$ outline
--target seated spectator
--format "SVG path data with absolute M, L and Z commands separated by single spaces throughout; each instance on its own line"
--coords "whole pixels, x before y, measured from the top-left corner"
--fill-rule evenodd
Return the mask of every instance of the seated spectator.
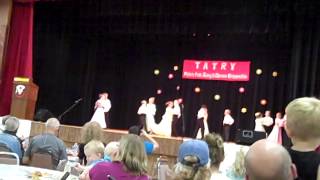
M 148 155 L 152 154 L 155 150 L 159 148 L 159 145 L 156 140 L 149 135 L 141 126 L 133 126 L 129 128 L 128 133 L 130 134 L 134 134 L 140 136 L 140 135 L 146 137 L 146 139 L 148 140 L 144 141 L 144 145 L 146 150 L 147 155 Z
M 320 162 L 320 154 L 316 152 L 316 148 L 320 145 L 320 100 L 315 98 L 303 97 L 294 100 L 287 105 L 286 110 L 287 119 L 285 125 L 285 129 L 289 137 L 291 138 L 293 146 L 288 150 L 291 156 L 293 162 L 297 167 L 299 179 L 308 180 L 315 180 L 317 177 L 317 173 Z
M 224 160 L 224 146 L 222 137 L 218 134 L 214 133 L 210 133 L 210 134 L 205 135 L 204 140 L 208 145 L 209 149 L 210 163 L 211 174 L 212 173 L 211 179 L 217 179 L 221 180 L 226 179 L 228 178 L 222 173 L 219 170 L 220 163 Z
M 146 175 L 147 171 L 147 158 L 144 147 L 143 142 L 139 136 L 133 134 L 123 135 L 120 141 L 118 157 L 112 161 L 114 162 L 101 162 L 95 165 L 89 172 L 89 176 L 91 180 L 106 180 L 109 176 L 115 179 L 128 180 L 136 179 L 134 180 L 149 180 L 148 176 Z
M 19 157 L 21 159 L 22 159 L 24 150 L 23 149 L 22 142 L 16 135 L 17 131 L 19 127 L 19 120 L 16 118 L 12 116 L 7 116 L 3 119 L 4 121 L 4 129 L 3 133 L 0 133 L 0 143 L 1 145 L 6 147 L 12 152 L 16 153 Z
M 116 158 L 117 155 L 119 150 L 119 142 L 115 141 L 112 141 L 108 143 L 105 148 L 104 153 L 104 159 L 108 161 L 111 161 Z
M 34 153 L 47 153 L 51 155 L 52 157 L 54 168 L 58 165 L 59 161 L 67 159 L 66 147 L 65 146 L 63 141 L 57 137 L 59 130 L 60 124 L 57 118 L 51 118 L 46 121 L 45 127 L 46 125 L 46 132 L 40 135 L 38 135 L 31 139 L 31 140 L 23 158 L 23 162 L 28 165 L 31 159 L 31 158 Z
M 102 141 L 102 134 L 103 130 L 98 122 L 92 121 L 90 122 L 88 122 L 82 127 L 81 132 L 81 141 L 79 145 L 79 149 L 78 153 L 79 161 L 82 165 L 86 165 L 87 163 L 86 157 L 84 153 L 84 146 L 89 142 L 92 140 Z
M 236 154 L 235 162 L 234 162 L 229 170 L 227 170 L 227 177 L 232 180 L 244 180 L 245 178 L 245 167 L 244 165 L 245 153 L 242 148 Z
M 172 179 L 187 180 L 187 179 L 198 180 L 209 180 L 211 177 L 210 165 L 209 156 L 209 150 L 208 146 L 206 142 L 201 140 L 189 140 L 182 143 L 179 148 L 178 157 L 178 162 L 175 166 L 173 172 Z
M 251 146 L 245 157 L 246 179 L 249 180 L 292 180 L 297 176 L 297 172 L 295 166 L 292 162 L 290 156 L 286 150 L 281 145 L 267 141 L 267 140 L 263 139 L 256 142 Z
M 87 166 L 83 166 L 79 164 L 76 165 L 76 167 L 77 171 L 82 172 L 80 176 L 78 177 L 81 179 L 89 179 L 89 170 L 99 162 L 101 162 L 105 161 L 103 158 L 104 154 L 104 150 L 105 148 L 103 143 L 99 141 L 95 140 L 91 140 L 90 142 L 86 144 L 84 148 L 84 152 L 86 156 L 87 162 Z M 108 162 L 110 162 L 109 160 Z

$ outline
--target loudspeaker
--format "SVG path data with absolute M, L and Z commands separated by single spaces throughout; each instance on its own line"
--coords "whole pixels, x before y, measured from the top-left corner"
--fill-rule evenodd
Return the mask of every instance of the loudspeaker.
M 257 141 L 257 140 L 264 139 L 266 138 L 266 134 L 265 132 L 261 132 L 249 130 L 244 130 L 238 129 L 236 133 L 235 143 L 245 145 L 250 145 Z

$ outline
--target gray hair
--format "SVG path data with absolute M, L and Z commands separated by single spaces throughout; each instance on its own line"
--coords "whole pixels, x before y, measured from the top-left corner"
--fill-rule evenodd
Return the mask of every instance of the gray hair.
M 60 123 L 58 119 L 56 118 L 49 118 L 46 122 L 46 128 L 53 128 L 58 129 L 60 125 Z
M 19 127 L 19 121 L 16 117 L 10 116 L 5 120 L 5 130 L 8 131 L 13 132 L 17 131 L 17 130 Z

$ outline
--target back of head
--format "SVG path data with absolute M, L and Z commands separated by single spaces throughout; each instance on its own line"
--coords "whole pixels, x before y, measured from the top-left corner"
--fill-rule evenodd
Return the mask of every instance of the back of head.
M 104 145 L 101 141 L 95 140 L 91 140 L 91 141 L 87 143 L 84 147 L 84 152 L 86 156 L 90 154 L 99 154 L 100 157 L 103 158 L 104 152 Z
M 140 126 L 134 125 L 136 126 L 132 126 L 128 129 L 128 133 L 130 134 L 134 134 L 140 136 L 141 131 L 142 127 Z
M 101 141 L 102 139 L 102 131 L 103 131 L 99 123 L 94 121 L 91 121 L 86 123 L 81 130 L 81 143 L 85 144 L 94 139 L 95 140 Z
M 16 118 L 12 116 L 8 116 L 5 121 L 5 130 L 11 132 L 17 132 L 17 131 L 19 127 L 19 120 Z
M 49 118 L 46 122 L 46 128 L 47 132 L 57 133 L 59 129 L 60 125 L 60 123 L 58 119 L 54 118 Z
M 286 150 L 281 145 L 271 142 L 264 140 L 259 140 L 252 145 L 246 155 L 245 160 L 246 173 L 247 179 L 252 180 L 293 180 L 296 174 L 296 172 L 291 160 L 290 156 Z
M 236 158 L 232 166 L 232 172 L 235 176 L 240 177 L 244 177 L 245 175 L 245 167 L 244 165 L 245 153 L 243 149 L 240 149 L 236 154 Z
M 112 141 L 108 143 L 105 148 L 104 153 L 105 156 L 109 156 L 112 159 L 114 159 L 118 153 L 119 151 L 119 142 L 115 141 Z
M 211 134 L 207 134 L 204 138 L 204 142 L 205 140 L 208 145 L 209 149 L 209 153 L 211 162 L 211 166 L 214 166 L 219 167 L 220 163 L 224 160 L 224 146 L 222 137 L 218 134 L 214 133 L 209 133 Z
M 128 134 L 121 137 L 119 148 L 119 154 L 117 158 L 119 161 L 123 162 L 126 167 L 130 172 L 139 174 L 143 174 L 147 172 L 147 157 L 144 145 L 142 140 L 139 136 L 132 134 Z
M 320 138 L 320 100 L 315 98 L 308 97 L 304 97 L 302 98 L 298 98 L 292 101 L 287 105 L 286 110 L 287 119 L 286 124 L 286 129 L 289 136 L 293 138 L 297 138 L 301 140 L 307 140 L 311 138 Z
M 175 179 L 184 179 L 203 180 L 210 179 L 211 175 L 211 173 L 209 163 L 209 149 L 207 143 L 201 140 L 189 140 L 182 143 L 179 148 L 178 158 L 178 162 L 175 166 L 174 169 Z

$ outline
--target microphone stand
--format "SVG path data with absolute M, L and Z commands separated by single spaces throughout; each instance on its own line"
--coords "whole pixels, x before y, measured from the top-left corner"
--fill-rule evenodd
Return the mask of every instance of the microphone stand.
M 75 104 L 73 104 L 68 108 L 61 114 L 58 116 L 58 120 L 61 121 L 63 116 L 66 114 L 79 104 L 79 101 L 80 103 L 82 99 L 78 99 L 80 100 L 77 100 L 73 103 Z

